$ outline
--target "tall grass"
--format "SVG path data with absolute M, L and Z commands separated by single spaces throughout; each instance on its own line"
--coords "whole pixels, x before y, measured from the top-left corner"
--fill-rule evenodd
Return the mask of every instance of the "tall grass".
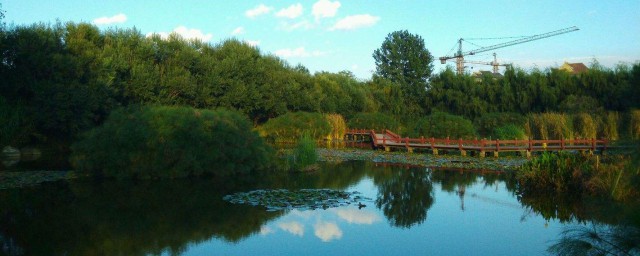
M 562 152 L 556 154 L 546 152 L 521 167 L 516 176 L 520 187 L 520 193 L 525 194 L 548 193 L 570 193 L 575 196 L 586 195 L 605 197 L 621 201 L 638 199 L 640 192 L 638 185 L 640 178 L 637 167 L 633 165 L 629 156 L 618 155 L 610 156 L 602 156 L 586 155 Z
M 307 134 L 316 140 L 321 140 L 332 134 L 332 127 L 328 120 L 321 113 L 297 112 L 289 112 L 285 114 L 269 120 L 261 127 L 259 129 L 261 134 L 275 142 L 295 142 L 301 138 L 303 134 Z
M 598 128 L 598 138 L 604 138 L 610 140 L 617 140 L 621 137 L 619 136 L 620 122 L 620 116 L 618 112 L 607 112 L 599 119 Z
M 573 124 L 574 134 L 576 138 L 581 138 L 585 139 L 596 138 L 597 136 L 598 125 L 597 124 L 592 117 L 592 116 L 586 113 L 579 113 L 572 116 Z
M 342 115 L 338 114 L 325 114 L 325 117 L 329 124 L 330 124 L 331 130 L 330 134 L 327 137 L 328 140 L 341 140 L 343 139 L 347 129 L 347 125 Z
M 317 159 L 317 149 L 315 140 L 308 134 L 304 134 L 298 141 L 291 157 L 291 166 L 297 171 L 302 171 L 316 163 Z
M 526 126 L 525 130 L 529 138 L 546 140 L 553 139 L 573 139 L 573 133 L 572 124 L 566 114 L 558 113 L 543 113 L 541 114 L 532 114 L 528 115 L 525 125 Z
M 634 110 L 629 111 L 629 129 L 628 127 L 630 138 L 636 140 L 640 139 L 640 110 L 636 109 Z

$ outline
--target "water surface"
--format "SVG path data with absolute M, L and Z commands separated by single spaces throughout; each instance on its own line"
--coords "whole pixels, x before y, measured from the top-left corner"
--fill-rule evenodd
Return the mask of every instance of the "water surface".
M 485 255 L 541 255 L 562 236 L 562 231 L 573 226 L 591 227 L 595 224 L 610 226 L 633 221 L 635 208 L 601 203 L 596 201 L 535 197 L 521 198 L 516 195 L 516 185 L 509 174 L 487 171 L 467 171 L 396 166 L 378 166 L 370 162 L 354 161 L 341 163 L 324 163 L 320 171 L 306 174 L 277 174 L 226 180 L 120 181 L 83 181 L 49 184 L 23 189 L 0 190 L 0 248 L 5 255 L 173 255 Z M 291 210 L 268 212 L 265 208 L 233 204 L 222 200 L 223 195 L 258 189 L 281 189 L 326 188 L 359 192 L 372 199 L 363 207 L 352 205 L 322 210 Z

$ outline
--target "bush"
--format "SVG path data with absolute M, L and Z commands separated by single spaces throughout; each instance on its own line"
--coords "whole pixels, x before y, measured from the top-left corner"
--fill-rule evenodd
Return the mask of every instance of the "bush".
M 324 116 L 320 113 L 298 112 L 289 112 L 285 114 L 268 120 L 260 129 L 262 134 L 274 142 L 294 142 L 301 138 L 303 134 L 307 134 L 312 138 L 316 140 L 320 140 L 331 134 L 332 128 L 330 124 Z
M 511 124 L 517 127 L 521 127 L 526 123 L 525 117 L 520 114 L 516 113 L 504 112 L 493 112 L 481 116 L 475 119 L 474 123 L 477 130 L 480 135 L 486 137 L 497 137 L 495 133 L 496 129 L 506 126 Z
M 457 116 L 442 112 L 436 112 L 424 118 L 419 119 L 416 124 L 411 133 L 412 137 L 424 136 L 425 137 L 444 138 L 448 137 L 452 139 L 472 139 L 476 136 L 476 132 L 471 121 L 465 119 L 461 116 Z
M 185 107 L 153 106 L 131 107 L 113 111 L 102 126 L 95 128 L 84 134 L 80 140 L 72 146 L 71 162 L 76 169 L 91 172 L 96 175 L 110 177 L 161 178 L 170 178 L 206 175 L 223 176 L 247 172 L 268 167 L 274 153 L 256 133 L 251 131 L 251 124 L 247 118 L 237 112 L 222 109 L 214 110 L 202 110 Z
M 493 131 L 494 137 L 491 138 L 493 139 L 508 140 L 519 139 L 517 140 L 527 139 L 525 132 L 521 127 L 514 124 L 508 124 L 494 129 L 494 133 Z
M 375 113 L 359 113 L 349 120 L 348 123 L 349 128 L 354 129 L 365 129 L 382 130 L 386 129 L 390 130 L 394 132 L 398 132 L 400 128 L 400 124 L 392 117 L 388 115 L 381 113 L 377 112 Z

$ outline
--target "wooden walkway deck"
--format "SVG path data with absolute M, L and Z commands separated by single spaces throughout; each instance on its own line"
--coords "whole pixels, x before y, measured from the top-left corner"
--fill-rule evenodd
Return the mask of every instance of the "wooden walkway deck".
M 360 137 L 369 137 L 371 140 L 371 144 L 374 149 L 382 148 L 389 152 L 393 148 L 404 148 L 410 152 L 416 149 L 430 149 L 433 154 L 437 155 L 439 150 L 454 150 L 458 151 L 465 156 L 467 151 L 477 151 L 482 158 L 488 152 L 492 152 L 496 158 L 500 152 L 522 152 L 529 156 L 535 151 L 555 151 L 572 150 L 593 152 L 606 150 L 608 145 L 608 140 L 586 139 L 564 140 L 565 139 L 555 140 L 469 140 L 452 140 L 448 138 L 443 139 L 431 138 L 404 138 L 388 130 L 381 131 L 367 130 L 348 130 L 346 133 L 347 138 Z

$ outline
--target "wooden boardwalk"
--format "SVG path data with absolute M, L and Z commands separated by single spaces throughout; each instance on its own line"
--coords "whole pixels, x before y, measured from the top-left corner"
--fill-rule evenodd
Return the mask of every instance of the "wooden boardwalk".
M 483 158 L 487 152 L 492 152 L 496 158 L 500 152 L 522 152 L 528 156 L 535 151 L 557 151 L 572 150 L 583 151 L 592 153 L 598 151 L 602 152 L 607 149 L 608 144 L 608 140 L 586 139 L 564 140 L 565 139 L 555 140 L 488 140 L 484 139 L 480 140 L 452 140 L 448 138 L 443 139 L 431 138 L 404 138 L 388 130 L 381 131 L 367 130 L 347 130 L 345 137 L 349 138 L 368 137 L 371 141 L 372 148 L 377 149 L 381 148 L 389 151 L 393 148 L 403 148 L 410 152 L 416 149 L 429 149 L 433 154 L 437 155 L 439 150 L 453 150 L 458 151 L 465 156 L 467 151 L 475 151 Z

